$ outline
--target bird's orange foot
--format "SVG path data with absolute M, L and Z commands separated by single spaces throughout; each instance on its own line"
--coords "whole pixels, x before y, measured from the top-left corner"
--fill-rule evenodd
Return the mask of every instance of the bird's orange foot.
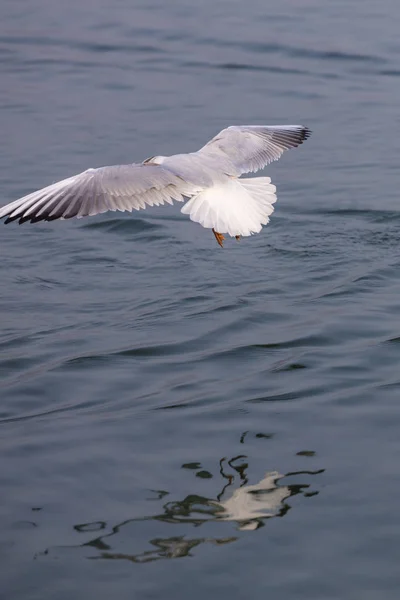
M 225 239 L 224 235 L 223 235 L 220 233 L 215 231 L 214 227 L 212 230 L 217 241 L 217 242 L 222 249 L 223 247 L 223 242 Z
M 241 236 L 240 235 L 236 235 L 235 238 L 238 242 L 239 241 L 241 240 Z

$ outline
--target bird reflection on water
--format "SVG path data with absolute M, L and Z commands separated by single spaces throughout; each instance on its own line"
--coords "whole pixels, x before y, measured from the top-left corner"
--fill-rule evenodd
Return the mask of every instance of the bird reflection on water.
M 246 472 L 248 465 L 244 454 L 228 460 L 224 458 L 219 461 L 219 473 L 226 482 L 216 498 L 212 499 L 194 494 L 186 496 L 183 500 L 164 503 L 163 513 L 148 517 L 129 519 L 115 525 L 107 533 L 108 525 L 105 521 L 79 524 L 74 526 L 75 531 L 82 534 L 97 531 L 106 532 L 73 548 L 94 549 L 99 553 L 87 557 L 91 559 L 124 559 L 136 563 L 142 563 L 156 560 L 191 556 L 192 549 L 202 544 L 224 545 L 236 541 L 239 536 L 217 537 L 187 537 L 186 535 L 154 538 L 148 541 L 155 548 L 138 553 L 115 552 L 111 544 L 124 527 L 139 522 L 150 520 L 172 524 L 188 524 L 197 527 L 207 523 L 228 521 L 235 522 L 239 531 L 255 530 L 265 525 L 266 520 L 273 517 L 283 517 L 291 507 L 287 502 L 288 498 L 301 494 L 304 498 L 316 495 L 318 491 L 309 491 L 310 483 L 290 483 L 291 478 L 301 476 L 311 476 L 323 473 L 324 469 L 314 471 L 306 470 L 281 474 L 276 471 L 267 472 L 258 483 L 250 485 Z M 160 500 L 170 494 L 165 491 L 156 491 L 157 497 L 150 500 Z M 238 479 L 240 483 L 229 496 L 229 489 L 234 486 Z M 42 555 L 57 552 L 54 547 L 45 551 Z M 182 467 L 193 468 L 199 463 L 192 463 Z M 282 479 L 290 482 L 280 483 Z

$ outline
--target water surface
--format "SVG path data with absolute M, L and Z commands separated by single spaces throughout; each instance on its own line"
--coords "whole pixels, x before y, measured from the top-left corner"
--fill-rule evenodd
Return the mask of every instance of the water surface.
M 19 1 L 2 3 L 0 41 L 0 162 L 1 204 L 91 166 L 137 161 L 152 155 L 196 150 L 227 124 L 306 123 L 314 132 L 309 141 L 267 169 L 278 189 L 278 202 L 270 224 L 259 236 L 228 242 L 222 252 L 210 232 L 188 221 L 175 206 L 127 215 L 113 213 L 82 221 L 1 227 L 0 428 L 2 450 L 0 519 L 1 585 L 2 596 L 15 599 L 202 598 L 350 599 L 398 597 L 399 488 L 400 222 L 398 187 L 399 10 L 394 2 L 323 2 L 286 0 L 275 5 L 262 2 L 127 2 L 62 3 Z

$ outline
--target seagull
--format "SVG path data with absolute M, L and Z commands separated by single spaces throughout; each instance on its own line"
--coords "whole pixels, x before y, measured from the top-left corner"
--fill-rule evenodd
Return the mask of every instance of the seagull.
M 96 215 L 109 211 L 128 211 L 144 209 L 148 206 L 160 205 L 186 201 L 181 210 L 183 214 L 189 215 L 191 220 L 212 231 L 218 244 L 222 247 L 226 234 L 237 239 L 259 233 L 268 222 L 276 201 L 276 188 L 269 177 L 242 178 L 241 174 L 259 171 L 272 161 L 278 160 L 284 151 L 299 146 L 310 136 L 311 132 L 307 127 L 299 125 L 279 125 L 273 126 L 251 125 L 247 126 L 231 126 L 223 130 L 197 152 L 167 156 L 154 156 L 139 163 L 92 168 L 27 195 L 0 208 L 0 218 L 6 217 L 5 224 L 18 220 L 19 224 Z

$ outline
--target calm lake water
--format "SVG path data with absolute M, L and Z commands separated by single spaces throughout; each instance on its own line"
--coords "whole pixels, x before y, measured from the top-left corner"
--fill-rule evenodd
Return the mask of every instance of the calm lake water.
M 329 3 L 316 0 L 175 2 L 114 0 L 54 2 L 6 1 L 0 6 L 0 158 L 1 204 L 89 167 L 139 161 L 149 156 L 195 150 L 228 124 L 304 123 L 314 131 L 309 141 L 267 169 L 278 189 L 278 202 L 269 226 L 259 235 L 218 248 L 212 235 L 180 214 L 180 205 L 127 215 L 112 213 L 84 220 L 0 227 L 0 390 L 1 489 L 0 512 L 0 598 L 39 600 L 180 599 L 397 599 L 399 594 L 400 390 L 400 211 L 399 185 L 400 9 L 397 3 L 347 0 Z

